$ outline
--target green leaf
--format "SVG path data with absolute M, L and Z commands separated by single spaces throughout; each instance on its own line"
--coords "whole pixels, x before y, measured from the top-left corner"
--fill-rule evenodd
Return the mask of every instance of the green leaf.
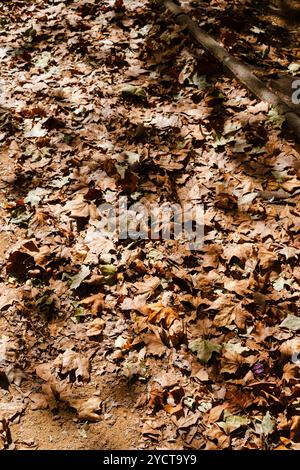
M 137 98 L 143 101 L 147 99 L 147 96 L 145 90 L 141 87 L 132 85 L 128 85 L 121 90 L 121 93 L 124 98 Z
M 279 326 L 291 330 L 296 331 L 300 330 L 300 317 L 298 317 L 294 315 L 289 314 L 281 323 Z
M 209 87 L 209 85 L 206 80 L 206 76 L 204 75 L 198 75 L 196 72 L 193 76 L 188 79 L 188 82 L 189 84 L 197 86 L 198 89 L 203 90 Z
M 266 58 L 269 54 L 270 50 L 270 46 L 268 46 L 264 48 L 261 53 L 262 58 Z
M 283 124 L 285 121 L 285 117 L 277 112 L 277 110 L 272 108 L 268 113 L 268 118 L 265 122 L 274 124 L 280 128 L 281 128 Z
M 223 429 L 226 434 L 229 434 L 235 430 L 238 429 L 243 426 L 247 426 L 249 424 L 249 420 L 246 416 L 242 415 L 234 415 L 230 414 L 227 410 L 225 410 L 224 415 L 224 420 L 225 421 L 216 423 Z
M 197 353 L 197 357 L 201 363 L 205 364 L 209 361 L 212 356 L 213 352 L 220 353 L 222 347 L 219 345 L 215 343 L 205 340 L 199 338 L 199 339 L 194 340 L 189 342 L 188 346 L 191 351 Z
M 28 42 L 33 42 L 37 34 L 37 30 L 33 29 L 35 28 L 31 26 L 23 32 L 23 35 L 26 39 L 27 37 Z
M 72 280 L 72 282 L 70 286 L 71 289 L 77 289 L 85 278 L 89 276 L 90 272 L 90 268 L 87 266 L 83 266 L 77 275 L 76 275 L 71 278 Z
M 111 265 L 105 265 L 100 267 L 102 275 L 103 273 L 104 279 L 104 283 L 109 285 L 113 285 L 114 284 L 116 280 L 116 276 L 117 270 L 116 266 L 109 264 Z
M 268 410 L 262 421 L 262 430 L 263 434 L 267 435 L 272 434 L 275 428 L 275 422 L 271 415 L 270 414 Z

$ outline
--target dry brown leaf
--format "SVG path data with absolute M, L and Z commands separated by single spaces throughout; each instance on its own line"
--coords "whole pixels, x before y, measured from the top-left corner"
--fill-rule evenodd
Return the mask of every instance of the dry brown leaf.
M 213 423 L 219 420 L 223 412 L 228 406 L 224 403 L 225 404 L 215 406 L 210 410 L 208 420 L 209 423 Z
M 298 381 L 300 375 L 299 370 L 299 366 L 295 364 L 291 363 L 288 363 L 284 365 L 283 370 L 282 379 L 286 381 L 287 383 L 291 382 Z
M 92 397 L 88 399 L 74 399 L 70 398 L 66 400 L 71 407 L 75 408 L 77 412 L 80 419 L 95 422 L 99 421 L 101 418 L 100 414 L 102 401 L 99 397 Z
M 245 358 L 240 354 L 234 351 L 225 350 L 222 354 L 221 361 L 221 373 L 224 373 L 235 374 L 239 367 L 244 363 L 245 363 Z
M 162 342 L 155 334 L 151 333 L 147 333 L 142 336 L 142 340 L 145 344 L 146 346 L 147 354 L 160 357 L 163 356 L 166 351 L 166 347 Z
M 146 305 L 145 307 L 141 308 L 141 312 L 148 316 L 148 322 L 156 324 L 162 323 L 167 329 L 171 326 L 174 321 L 179 319 L 177 312 L 173 308 L 164 306 L 160 300 L 158 303 Z
M 240 244 L 230 244 L 225 247 L 224 248 L 222 256 L 225 260 L 226 259 L 229 263 L 234 257 L 238 259 L 242 262 L 244 262 L 249 258 L 251 257 L 253 252 L 254 246 L 252 243 L 242 243 Z
M 278 254 L 273 251 L 269 250 L 265 247 L 260 245 L 259 250 L 257 256 L 259 263 L 260 267 L 264 269 L 269 269 L 273 266 L 274 262 L 278 259 Z
M 100 293 L 91 296 L 80 301 L 80 304 L 86 306 L 90 306 L 92 315 L 96 315 L 100 312 L 101 312 L 104 306 L 105 302 L 105 298 L 104 294 Z
M 0 417 L 0 450 L 4 450 L 7 445 L 8 445 L 9 441 L 9 435 L 10 435 L 8 426 L 7 421 L 3 418 Z
M 145 277 L 143 281 L 139 281 L 134 283 L 133 287 L 134 291 L 138 294 L 144 294 L 150 292 L 154 292 L 157 287 L 159 286 L 161 281 L 159 277 L 155 277 L 149 276 L 150 277 Z
M 202 265 L 205 268 L 209 268 L 207 267 L 213 268 L 217 268 L 219 264 L 219 260 L 222 253 L 222 246 L 219 244 L 212 244 L 207 246 L 204 246 L 204 253 Z
M 49 402 L 46 395 L 42 393 L 31 393 L 29 397 L 32 402 L 31 407 L 33 410 L 46 409 L 49 407 Z
M 293 416 L 291 420 L 290 437 L 292 441 L 296 442 L 300 442 L 300 417 L 298 414 L 297 416 Z
M 147 299 L 149 295 L 148 292 L 147 293 L 135 296 L 133 299 L 128 297 L 124 299 L 124 300 L 121 305 L 121 309 L 124 310 L 134 310 L 141 311 L 142 308 L 145 307 Z
M 213 441 L 217 441 L 217 448 L 220 449 L 225 449 L 229 447 L 230 445 L 230 436 L 226 435 L 219 427 L 217 424 L 214 424 L 212 428 L 209 429 L 206 433 L 207 437 L 211 440 Z
M 235 292 L 240 295 L 244 295 L 248 292 L 251 285 L 251 279 L 243 279 L 239 280 L 229 279 L 229 278 L 224 281 L 224 288 L 229 291 L 234 292 Z
M 18 415 L 22 413 L 26 407 L 24 403 L 21 403 L 17 401 L 13 401 L 9 403 L 2 401 L 0 404 L 0 419 L 4 419 L 8 421 L 14 418 Z
M 84 381 L 88 381 L 90 376 L 89 369 L 89 361 L 87 357 L 74 351 L 68 348 L 64 353 L 56 358 L 55 365 L 59 367 L 62 374 L 67 374 L 71 372 L 75 372 L 76 378 Z
M 293 354 L 300 352 L 300 338 L 294 338 L 283 342 L 280 347 L 280 352 L 282 357 L 287 360 L 291 360 Z
M 9 287 L 5 284 L 1 284 L 0 287 L 0 311 L 4 308 L 11 305 L 15 302 L 19 303 L 22 299 L 22 295 L 21 291 L 17 288 Z
M 105 323 L 102 319 L 98 318 L 97 318 L 88 324 L 88 328 L 86 332 L 87 336 L 90 338 L 96 337 L 100 335 L 104 329 Z

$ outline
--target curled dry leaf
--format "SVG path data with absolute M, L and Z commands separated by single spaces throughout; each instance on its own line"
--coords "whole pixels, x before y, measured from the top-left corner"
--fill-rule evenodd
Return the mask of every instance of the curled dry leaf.
M 300 352 L 300 338 L 294 338 L 283 342 L 280 347 L 280 351 L 282 358 L 283 358 L 290 361 L 294 354 L 296 357 Z
M 68 401 L 69 405 L 77 410 L 78 417 L 83 420 L 93 421 L 95 422 L 100 420 L 101 418 L 100 414 L 102 401 L 99 397 L 92 397 L 88 399 L 74 399 L 70 398 Z
M 104 304 L 104 295 L 100 293 L 98 293 L 80 301 L 80 304 L 86 306 L 90 306 L 92 315 L 97 315 L 97 313 L 101 312 L 103 308 Z
M 90 376 L 89 369 L 89 362 L 87 358 L 82 354 L 80 354 L 68 348 L 63 354 L 58 357 L 56 361 L 56 365 L 60 367 L 60 372 L 63 374 L 67 374 L 74 371 L 76 378 L 84 381 L 88 381 Z
M 182 320 L 179 319 L 179 315 L 172 307 L 163 305 L 164 304 L 160 301 L 154 304 L 147 305 L 139 310 L 148 316 L 148 322 L 152 325 L 157 325 L 159 328 L 159 333 L 161 337 L 163 342 L 169 346 L 172 345 L 174 346 L 179 344 L 182 340 L 184 336 L 184 326 Z
M 99 336 L 102 332 L 104 328 L 105 324 L 105 323 L 102 319 L 98 318 L 97 318 L 88 324 L 88 328 L 86 333 L 89 338 L 91 338 Z
M 159 301 L 158 303 L 152 304 L 147 305 L 141 309 L 141 312 L 147 315 L 149 323 L 157 324 L 162 323 L 165 328 L 169 328 L 175 320 L 179 318 L 177 313 L 174 309 L 170 307 L 166 307 Z
M 32 402 L 31 407 L 31 409 L 36 410 L 42 409 L 40 410 L 47 409 L 49 406 L 49 402 L 46 395 L 42 393 L 31 393 L 29 397 Z
M 3 284 L 1 284 L 0 289 L 0 311 L 4 308 L 9 306 L 13 304 L 15 302 L 20 302 L 22 299 L 22 294 L 19 289 L 11 287 L 9 287 Z

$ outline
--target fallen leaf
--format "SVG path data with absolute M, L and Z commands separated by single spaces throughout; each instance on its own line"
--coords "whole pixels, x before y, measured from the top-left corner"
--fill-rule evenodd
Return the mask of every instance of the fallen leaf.
M 296 331 L 300 330 L 300 317 L 290 314 L 288 314 L 286 318 L 283 320 L 279 326 L 283 328 L 286 328 L 290 330 Z
M 68 348 L 65 352 L 56 359 L 55 364 L 60 367 L 60 371 L 63 375 L 74 371 L 77 379 L 79 378 L 84 381 L 88 381 L 90 376 L 89 369 L 89 363 L 88 358 L 83 355 L 76 352 Z
M 14 287 L 9 287 L 4 284 L 0 284 L 0 311 L 6 307 L 10 306 L 11 305 L 15 302 L 19 303 L 22 299 L 22 294 L 20 290 L 18 288 Z
M 72 277 L 72 281 L 70 287 L 72 289 L 76 289 L 80 286 L 84 279 L 86 279 L 90 274 L 90 269 L 89 267 L 84 265 L 81 269 L 78 274 Z
M 96 337 L 100 335 L 104 329 L 105 323 L 102 319 L 98 318 L 97 318 L 88 324 L 88 328 L 86 332 L 87 336 L 90 338 Z
M 275 429 L 275 423 L 274 419 L 270 414 L 268 410 L 262 421 L 262 430 L 263 434 L 268 435 L 273 433 Z
M 101 418 L 100 414 L 101 410 L 102 400 L 98 397 L 92 397 L 88 399 L 73 399 L 71 398 L 67 400 L 69 405 L 74 408 L 75 408 L 77 412 L 80 419 L 95 422 L 99 421 Z
M 201 363 L 205 364 L 211 359 L 213 352 L 220 353 L 222 347 L 219 345 L 210 341 L 199 338 L 189 342 L 188 345 L 189 349 L 193 352 L 197 352 L 197 357 Z

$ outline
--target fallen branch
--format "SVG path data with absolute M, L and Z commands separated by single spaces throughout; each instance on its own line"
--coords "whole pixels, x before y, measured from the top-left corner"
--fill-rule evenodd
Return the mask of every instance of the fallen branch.
M 284 116 L 286 121 L 297 137 L 300 139 L 300 117 L 280 98 L 265 85 L 260 79 L 255 76 L 250 67 L 232 56 L 215 40 L 207 33 L 203 30 L 179 7 L 171 0 L 161 0 L 167 9 L 172 12 L 175 17 L 175 21 L 179 24 L 187 28 L 194 38 L 228 70 L 250 91 L 257 97 L 263 101 L 268 103 L 274 107 L 280 114 Z

